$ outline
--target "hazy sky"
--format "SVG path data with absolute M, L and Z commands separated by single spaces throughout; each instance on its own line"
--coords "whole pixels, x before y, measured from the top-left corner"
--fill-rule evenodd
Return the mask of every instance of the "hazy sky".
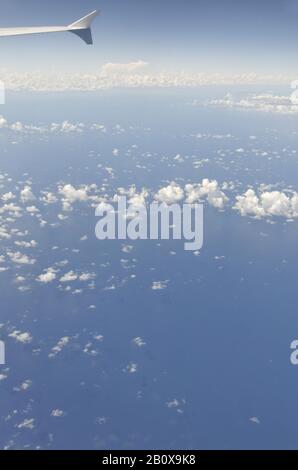
M 298 72 L 298 0 L 252 0 L 248 1 L 222 0 L 55 0 L 48 1 L 33 0 L 1 0 L 1 26 L 61 25 L 70 23 L 93 10 L 99 8 L 102 13 L 93 26 L 95 47 L 85 46 L 78 38 L 69 34 L 65 34 L 12 38 L 1 38 L 1 68 L 30 71 L 39 69 L 79 71 L 95 71 L 107 62 L 126 62 L 142 60 L 150 63 L 152 70 L 235 73 L 239 72 L 276 73 L 286 74 Z

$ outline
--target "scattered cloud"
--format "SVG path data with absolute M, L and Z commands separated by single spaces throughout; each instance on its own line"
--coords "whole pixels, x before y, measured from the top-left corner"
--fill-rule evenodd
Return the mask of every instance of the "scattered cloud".
M 269 94 L 251 95 L 247 97 L 239 99 L 235 99 L 231 94 L 227 94 L 224 98 L 220 99 L 215 99 L 211 100 L 206 103 L 207 106 L 211 106 L 228 108 L 232 108 L 248 110 L 253 110 L 270 113 L 275 113 L 289 115 L 294 115 L 298 114 L 298 105 L 293 103 L 291 100 L 290 92 L 288 96 L 282 96 Z M 201 105 L 197 100 L 192 104 L 197 105 Z
M 163 281 L 154 281 L 152 284 L 151 289 L 154 290 L 163 290 L 167 288 L 169 281 L 167 280 Z
M 32 339 L 32 337 L 30 333 L 28 332 L 22 332 L 18 330 L 14 330 L 13 332 L 8 335 L 10 337 L 14 339 L 18 342 L 25 344 L 31 343 Z
M 292 195 L 279 191 L 269 191 L 257 192 L 253 189 L 249 188 L 243 195 L 236 196 L 236 202 L 233 209 L 237 210 L 243 216 L 252 216 L 256 218 L 277 217 L 294 218 L 298 218 L 298 193 L 293 193 Z
M 45 272 L 37 277 L 37 281 L 41 283 L 46 284 L 50 283 L 56 279 L 56 270 L 52 268 L 48 268 Z

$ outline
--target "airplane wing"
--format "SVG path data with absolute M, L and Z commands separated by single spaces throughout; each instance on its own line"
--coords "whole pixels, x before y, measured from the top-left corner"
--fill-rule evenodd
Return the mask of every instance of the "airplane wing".
M 57 26 L 35 27 L 28 27 L 6 28 L 0 28 L 0 37 L 14 36 L 23 35 L 44 33 L 57 32 L 70 32 L 75 34 L 79 36 L 82 40 L 88 44 L 93 44 L 92 34 L 91 29 L 91 24 L 95 17 L 99 14 L 98 10 L 93 11 L 93 12 L 77 21 L 67 26 Z

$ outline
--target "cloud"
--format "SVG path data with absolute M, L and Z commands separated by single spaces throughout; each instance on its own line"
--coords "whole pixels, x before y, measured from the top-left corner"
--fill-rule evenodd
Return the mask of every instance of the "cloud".
M 11 261 L 17 264 L 26 265 L 30 265 L 35 264 L 36 260 L 34 259 L 29 258 L 26 254 L 23 254 L 19 252 L 9 252 L 6 254 L 10 257 Z
M 125 63 L 108 63 L 104 64 L 101 68 L 101 72 L 105 74 L 112 74 L 131 73 L 144 68 L 148 66 L 148 62 L 146 62 L 142 60 L 139 60 L 135 62 Z
M 10 192 L 3 194 L 1 197 L 2 201 L 6 202 L 10 200 L 15 198 L 15 195 L 11 192 Z
M 78 189 L 77 189 L 70 184 L 68 184 L 64 186 L 59 188 L 59 194 L 62 195 L 63 209 L 64 211 L 68 211 L 72 210 L 72 204 L 76 202 L 83 202 L 88 200 L 88 190 L 89 190 L 88 186 L 83 186 Z
M 63 417 L 67 414 L 62 410 L 58 409 L 53 409 L 55 410 L 52 410 L 51 415 L 52 417 L 61 418 L 59 417 Z
M 95 279 L 96 275 L 95 273 L 90 273 L 86 272 L 81 274 L 80 274 L 79 279 L 80 280 L 78 281 L 87 282 L 91 280 Z
M 49 353 L 49 358 L 53 358 L 58 354 L 69 344 L 70 340 L 70 338 L 68 337 L 62 337 L 58 342 L 52 349 L 50 355 Z
M 157 87 L 161 88 L 172 87 L 197 87 L 209 85 L 243 85 L 264 84 L 268 85 L 275 84 L 288 84 L 295 80 L 296 76 L 284 75 L 262 75 L 255 73 L 234 74 L 226 75 L 218 73 L 187 73 L 183 72 L 173 73 L 168 72 L 150 73 L 140 73 L 148 64 L 144 61 L 140 60 L 138 61 L 124 64 L 110 63 L 105 64 L 97 73 L 43 73 L 39 72 L 23 73 L 5 71 L 1 71 L 0 78 L 4 83 L 7 90 L 11 90 L 18 91 L 22 90 L 39 91 L 92 91 L 123 87 L 124 88 L 148 88 Z M 0 123 L 0 127 L 6 127 L 7 123 L 4 117 Z M 16 123 L 14 127 L 23 127 Z
M 26 203 L 31 202 L 36 200 L 36 198 L 32 191 L 31 187 L 29 186 L 25 186 L 23 190 L 22 190 L 20 194 L 20 198 L 23 203 Z
M 67 120 L 59 123 L 52 122 L 47 125 L 38 125 L 28 124 L 20 122 L 9 123 L 3 116 L 0 116 L 0 129 L 2 129 L 19 134 L 75 134 L 81 134 L 85 131 L 90 131 L 97 132 L 106 133 L 106 129 L 104 125 L 99 123 L 93 123 L 87 125 L 81 122 L 71 122 Z M 6 195 L 7 197 L 10 193 Z
M 291 96 L 282 96 L 269 94 L 251 95 L 247 97 L 239 99 L 235 99 L 231 94 L 227 94 L 223 99 L 215 99 L 211 100 L 206 103 L 207 106 L 211 106 L 229 108 L 234 108 L 250 110 L 254 110 L 263 112 L 290 115 L 294 115 L 298 114 L 298 105 L 293 103 L 291 100 Z M 196 101 L 192 104 L 197 105 L 200 103 Z
M 77 280 L 78 279 L 78 275 L 73 271 L 69 271 L 60 278 L 60 282 L 66 283 L 67 282 L 73 282 Z
M 171 184 L 166 187 L 161 188 L 155 195 L 154 197 L 157 201 L 161 202 L 165 202 L 167 204 L 172 204 L 181 201 L 184 197 L 184 191 L 180 186 L 173 182 Z
M 186 198 L 186 202 L 192 204 L 199 201 L 206 199 L 210 205 L 216 208 L 221 209 L 223 208 L 228 199 L 224 192 L 220 189 L 219 184 L 216 180 L 203 179 L 202 183 L 194 185 L 195 184 L 188 184 L 185 186 Z
M 123 371 L 123 372 L 127 372 L 132 374 L 137 372 L 138 370 L 138 364 L 132 362 L 130 363 L 129 363 Z
M 237 210 L 243 216 L 252 216 L 258 218 L 273 217 L 298 218 L 298 193 L 294 193 L 290 195 L 280 191 L 264 191 L 257 194 L 255 190 L 250 188 L 242 195 L 236 196 L 236 202 L 233 209 Z
M 52 268 L 48 268 L 45 272 L 37 277 L 37 281 L 44 284 L 47 284 L 55 280 L 56 278 L 56 271 Z
M 228 200 L 228 198 L 222 190 L 216 180 L 210 180 L 206 178 L 201 183 L 191 184 L 186 184 L 184 188 L 173 182 L 169 185 L 160 189 L 154 196 L 155 200 L 169 204 L 177 203 L 182 201 L 191 204 L 206 200 L 212 206 L 219 209 L 223 209 L 224 205 Z
M 18 424 L 15 426 L 19 429 L 30 429 L 30 430 L 34 429 L 35 425 L 34 422 L 36 421 L 33 418 L 29 419 L 26 418 L 24 421 L 19 424 Z
M 25 344 L 32 342 L 32 337 L 30 333 L 28 332 L 23 332 L 16 330 L 14 331 L 8 335 L 10 337 L 14 339 L 18 342 Z
M 134 345 L 135 345 L 140 348 L 145 346 L 146 344 L 146 342 L 140 337 L 134 337 L 132 341 Z
M 152 284 L 151 289 L 154 290 L 163 290 L 167 288 L 169 281 L 167 280 L 163 281 L 154 281 Z

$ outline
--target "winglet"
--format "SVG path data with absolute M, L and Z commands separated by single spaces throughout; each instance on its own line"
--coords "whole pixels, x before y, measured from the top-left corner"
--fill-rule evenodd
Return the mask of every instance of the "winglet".
M 98 14 L 100 13 L 99 10 L 96 10 L 91 13 L 73 23 L 68 26 L 68 31 L 69 31 L 77 35 L 82 39 L 88 44 L 93 44 L 92 35 L 90 26 L 93 21 Z

